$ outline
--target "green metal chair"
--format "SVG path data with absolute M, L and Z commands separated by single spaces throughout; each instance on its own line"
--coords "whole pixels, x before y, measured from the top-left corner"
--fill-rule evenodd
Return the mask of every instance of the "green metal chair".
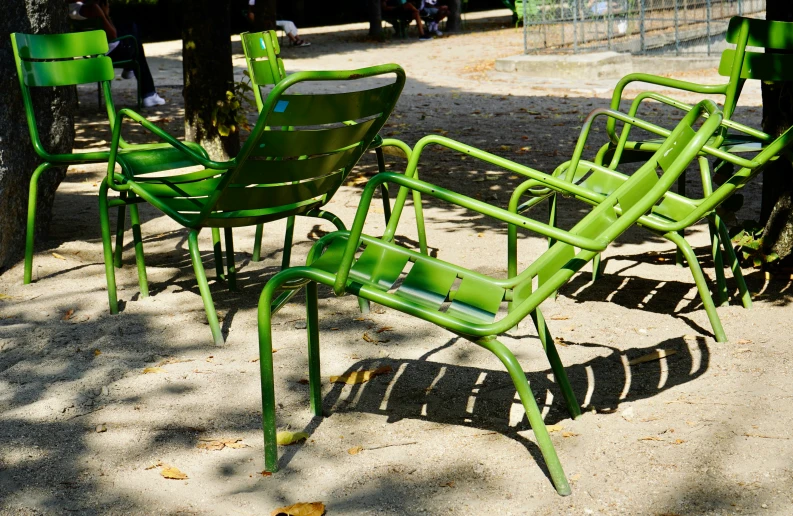
M 276 31 L 267 31 L 241 34 L 241 41 L 257 107 L 260 113 L 264 105 L 264 99 L 261 88 L 272 86 L 287 77 L 283 61 L 280 57 L 280 47 Z M 390 146 L 397 147 L 409 157 L 411 148 L 403 142 L 395 139 L 382 139 L 378 134 L 370 145 L 369 150 L 375 150 L 379 172 L 386 172 L 383 148 Z M 426 254 L 427 250 L 426 238 L 420 194 L 414 193 L 414 203 L 417 222 L 417 229 L 420 251 Z M 289 267 L 295 218 L 288 216 L 282 260 L 282 268 Z M 256 228 L 252 261 L 260 261 L 263 225 L 259 223 Z M 381 190 L 384 213 L 386 224 L 390 218 L 391 208 L 387 185 L 383 184 Z
M 321 400 L 317 295 L 318 282 L 332 287 L 337 296 L 350 293 L 441 326 L 493 352 L 506 367 L 519 394 L 556 489 L 563 496 L 571 491 L 522 368 L 510 350 L 496 338 L 530 315 L 572 416 L 577 418 L 581 412 L 538 306 L 660 200 L 719 127 L 722 117 L 714 103 L 705 100 L 688 113 L 655 154 L 636 173 L 595 206 L 571 231 L 565 231 L 414 178 L 421 154 L 428 145 L 440 145 L 505 168 L 551 187 L 570 187 L 568 182 L 438 135 L 424 137 L 416 144 L 405 174 L 383 173 L 372 178 L 365 188 L 351 230 L 334 232 L 319 239 L 309 253 L 306 267 L 292 267 L 277 274 L 265 286 L 259 301 L 258 319 L 262 389 L 265 466 L 268 471 L 277 471 L 277 456 L 271 321 L 273 313 L 282 306 L 283 293 L 276 297 L 279 289 L 292 290 L 306 286 L 310 401 L 314 415 L 322 416 Z M 393 240 L 407 190 L 416 190 L 452 204 L 487 215 L 514 227 L 529 230 L 554 239 L 556 243 L 521 273 L 506 279 L 497 279 L 400 247 Z M 385 180 L 401 186 L 392 217 L 381 239 L 361 234 L 375 189 Z M 603 115 L 633 122 L 629 116 L 610 110 L 596 110 L 584 124 L 576 153 L 566 167 L 575 172 L 593 119 Z M 705 111 L 710 116 L 695 133 L 691 126 Z M 497 318 L 502 304 L 509 303 L 507 315 Z M 659 167 L 664 171 L 660 178 L 655 169 Z
M 112 61 L 104 55 L 108 50 L 108 44 L 104 30 L 50 35 L 10 34 L 15 62 L 24 104 L 30 137 L 36 152 L 43 161 L 33 172 L 30 183 L 24 268 L 24 284 L 31 283 L 38 182 L 40 175 L 54 167 L 107 162 L 111 153 L 107 151 L 95 151 L 76 153 L 54 154 L 45 149 L 40 138 L 32 99 L 36 88 L 69 86 L 80 84 L 99 83 L 104 93 L 109 125 L 113 126 L 116 119 L 116 112 L 111 93 L 110 81 L 114 78 Z M 160 144 L 146 145 L 132 145 L 121 139 L 118 143 L 120 155 L 146 156 L 153 152 L 163 153 L 176 159 L 178 153 L 167 145 Z M 119 208 L 115 257 L 116 266 L 120 268 L 123 243 L 126 199 L 112 199 L 108 204 Z M 133 204 L 130 209 L 136 254 L 139 250 L 140 231 L 137 208 Z M 145 275 L 139 278 L 142 298 L 149 294 Z M 203 149 L 193 144 L 188 144 L 193 152 L 204 153 Z M 128 196 L 125 191 L 121 197 Z
M 637 221 L 638 225 L 673 242 L 684 257 L 691 272 L 717 341 L 724 343 L 727 339 L 703 273 L 692 248 L 681 232 L 704 218 L 716 236 L 712 241 L 714 246 L 721 245 L 726 254 L 744 304 L 747 308 L 751 306 L 751 298 L 726 228 L 716 214 L 716 209 L 738 190 L 742 188 L 771 162 L 793 151 L 793 128 L 787 131 L 777 138 L 733 122 L 724 121 L 719 132 L 729 123 L 730 128 L 743 131 L 760 142 L 759 152 L 750 159 L 727 151 L 725 146 L 715 147 L 718 140 L 714 138 L 703 148 L 698 159 L 705 196 L 695 200 L 673 192 L 665 193 L 663 200 Z M 557 193 L 570 195 L 591 204 L 596 204 L 629 180 L 629 176 L 594 162 L 581 161 L 574 171 L 563 164 L 553 173 L 554 177 L 564 178 L 565 187 L 550 187 L 538 181 L 527 181 L 518 186 L 512 194 L 509 206 L 511 212 L 523 214 L 550 194 L 555 199 Z M 710 180 L 708 161 L 709 156 L 737 169 L 723 184 L 714 190 Z M 511 227 L 509 231 L 510 273 L 517 274 L 517 235 Z M 646 130 L 647 123 L 635 118 L 631 124 Z M 521 197 L 527 194 L 533 198 L 519 205 Z M 726 294 L 726 286 L 719 284 L 717 291 Z M 579 194 L 580 188 L 590 192 L 586 197 Z M 720 261 L 716 261 L 717 269 L 723 266 Z M 556 222 L 553 213 L 551 223 Z M 713 248 L 713 256 L 718 256 Z
M 612 96 L 611 109 L 620 109 L 625 87 L 634 82 L 649 83 L 688 92 L 723 96 L 724 124 L 719 133 L 710 144 L 734 154 L 758 152 L 769 140 L 764 133 L 737 123 L 732 120 L 745 80 L 784 81 L 793 79 L 793 56 L 788 52 L 793 51 L 793 23 L 734 17 L 730 21 L 726 35 L 726 41 L 736 46 L 722 52 L 718 73 L 728 79 L 725 84 L 700 84 L 647 74 L 629 74 L 619 81 Z M 660 140 L 630 140 L 631 124 L 626 124 L 618 133 L 616 122 L 611 120 L 606 124 L 610 142 L 602 147 L 594 161 L 598 164 L 606 164 L 613 169 L 620 163 L 643 160 L 658 148 Z M 728 305 L 729 299 L 724 273 L 725 261 L 720 249 L 731 246 L 729 239 L 725 240 L 726 228 L 720 217 L 713 212 L 708 218 L 717 283 L 716 295 L 719 305 Z M 634 98 L 628 111 L 629 115 L 636 116 L 643 102 L 653 100 L 686 111 L 692 107 L 669 96 L 653 92 L 642 92 Z M 727 264 L 739 285 L 745 284 L 735 253 L 727 251 Z M 708 162 L 702 162 L 702 186 L 707 196 L 713 189 Z M 742 304 L 747 308 L 751 308 L 751 299 L 741 287 Z M 686 196 L 685 176 L 681 176 L 678 185 L 678 193 Z M 682 265 L 682 252 L 677 253 L 677 264 Z M 718 159 L 713 168 L 718 170 L 723 164 Z M 764 52 L 756 52 L 753 47 L 763 48 Z M 599 272 L 599 265 L 595 270 L 595 277 Z
M 146 201 L 189 230 L 188 240 L 191 258 L 214 341 L 218 346 L 224 342 L 198 249 L 198 235 L 202 228 L 225 228 L 228 282 L 231 289 L 235 289 L 236 275 L 233 253 L 232 228 L 263 223 L 298 215 L 325 218 L 342 230 L 345 226 L 336 216 L 321 209 L 332 197 L 391 114 L 405 82 L 404 72 L 398 65 L 382 65 L 358 70 L 295 73 L 277 83 L 265 100 L 258 121 L 236 158 L 223 162 L 213 161 L 198 153 L 134 112 L 127 110 L 119 110 L 119 121 L 114 127 L 108 171 L 100 192 L 100 207 L 106 270 L 111 311 L 117 310 L 116 291 L 111 249 L 107 196 L 108 188 L 132 194 Z M 169 154 L 126 155 L 118 153 L 123 118 L 130 118 L 169 144 L 181 160 L 174 162 Z M 352 88 L 359 79 L 396 77 L 388 85 L 336 94 L 293 94 L 287 91 L 295 85 L 321 81 L 346 81 Z M 149 172 L 185 168 L 184 162 L 201 166 L 203 170 L 137 180 Z M 123 175 L 113 173 L 116 163 L 122 168 Z

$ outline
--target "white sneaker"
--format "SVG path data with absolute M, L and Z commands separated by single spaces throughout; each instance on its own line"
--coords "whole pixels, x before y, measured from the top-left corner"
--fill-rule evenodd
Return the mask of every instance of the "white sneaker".
M 161 98 L 157 93 L 155 93 L 143 99 L 143 106 L 148 108 L 166 104 L 166 100 Z
M 121 78 L 127 80 L 127 79 L 131 79 L 135 77 L 134 71 L 131 69 L 127 69 L 129 70 L 124 70 L 121 75 Z

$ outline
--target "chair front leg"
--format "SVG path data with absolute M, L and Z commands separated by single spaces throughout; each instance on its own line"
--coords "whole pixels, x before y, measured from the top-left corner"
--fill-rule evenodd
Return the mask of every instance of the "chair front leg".
M 571 490 L 563 470 L 535 399 L 527 380 L 525 374 L 516 358 L 508 348 L 496 339 L 485 338 L 475 342 L 495 354 L 503 363 L 512 379 L 526 412 L 529 423 L 536 437 L 538 446 L 542 454 L 554 485 L 558 493 L 563 496 L 571 495 Z
M 729 297 L 724 270 L 723 256 L 721 250 L 720 240 L 717 227 L 713 220 L 709 218 L 708 223 L 709 234 L 711 239 L 711 251 L 714 263 L 714 270 L 716 277 L 716 302 L 718 306 L 724 306 L 729 305 Z
M 258 307 L 258 325 L 262 410 L 262 424 L 264 440 L 265 470 L 269 472 L 278 472 L 278 458 L 274 390 L 274 383 L 271 321 L 272 317 L 271 307 L 272 301 L 272 291 L 266 288 L 260 300 Z
M 226 278 L 224 271 L 223 256 L 219 228 L 213 227 L 211 230 L 213 245 L 213 250 L 215 262 L 216 277 L 220 280 L 225 280 Z
M 309 388 L 310 390 L 310 403 L 312 412 L 316 416 L 322 416 L 322 401 L 321 388 L 319 334 L 318 319 L 318 287 L 317 283 L 312 281 L 306 287 L 306 308 L 307 322 L 306 329 L 308 337 Z
M 232 228 L 224 228 L 226 248 L 227 276 L 228 286 L 229 290 L 236 290 L 236 269 L 234 256 L 233 235 Z
M 752 306 L 752 302 L 751 295 L 746 284 L 739 261 L 734 249 L 726 226 L 720 217 L 716 217 L 714 221 L 720 236 L 720 240 L 728 259 L 729 265 L 731 269 L 733 276 L 737 283 L 743 306 L 749 310 Z
M 717 342 L 726 342 L 727 338 L 725 333 L 714 303 L 708 288 L 707 282 L 693 250 L 686 240 L 676 232 L 669 232 L 663 236 L 676 244 L 679 250 L 687 262 L 690 269 L 705 310 L 713 329 L 715 338 Z
M 118 208 L 118 214 L 116 228 L 116 244 L 114 254 L 114 264 L 116 268 L 122 268 L 122 263 L 123 245 L 126 214 L 126 203 L 120 205 Z M 127 191 L 122 191 L 119 196 L 122 200 L 126 200 L 127 196 Z
M 289 216 L 286 221 L 286 226 L 283 249 L 281 270 L 289 268 L 290 264 L 295 222 L 295 216 Z
M 257 262 L 261 261 L 261 243 L 263 231 L 263 224 L 256 224 L 255 236 L 254 245 L 252 256 L 252 261 Z
M 391 215 L 391 209 L 388 186 L 385 182 L 381 186 L 381 194 L 382 198 L 385 222 L 386 226 L 389 223 Z M 386 171 L 385 164 L 384 155 L 382 147 L 377 147 L 375 150 L 378 166 L 378 171 L 381 173 Z
M 222 346 L 224 342 L 213 301 L 211 295 L 202 262 L 198 245 L 198 235 L 201 230 L 195 229 L 191 229 L 188 236 L 189 251 L 208 321 L 215 345 Z
M 45 162 L 38 166 L 34 171 L 30 179 L 28 205 L 26 241 L 23 280 L 23 284 L 29 284 L 32 280 L 32 264 L 35 240 L 35 223 L 37 208 L 37 203 L 38 181 L 42 173 L 54 165 Z
M 111 237 L 108 202 L 107 196 L 109 188 L 105 177 L 101 184 L 99 194 L 99 201 L 100 223 L 107 285 L 110 311 L 111 315 L 118 313 L 118 306 L 115 275 Z
M 139 211 L 136 204 L 130 204 L 130 215 L 136 259 L 136 263 L 139 283 L 140 297 L 144 298 L 149 296 L 149 292 L 146 268 L 145 263 L 140 224 Z M 129 202 L 134 202 L 135 194 L 130 194 Z

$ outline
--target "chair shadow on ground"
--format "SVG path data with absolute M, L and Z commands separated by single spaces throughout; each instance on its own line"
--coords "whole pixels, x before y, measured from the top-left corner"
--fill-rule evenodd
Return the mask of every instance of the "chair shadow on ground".
M 514 385 L 505 369 L 494 370 L 450 364 L 429 360 L 431 355 L 462 340 L 455 338 L 417 360 L 381 359 L 367 359 L 356 362 L 346 372 L 366 370 L 389 366 L 393 371 L 365 383 L 354 385 L 335 384 L 323 400 L 324 415 L 348 412 L 368 413 L 386 416 L 389 424 L 406 418 L 435 423 L 465 426 L 500 433 L 522 444 L 547 474 L 541 454 L 535 443 L 519 433 L 530 429 Z M 681 337 L 624 350 L 592 343 L 576 344 L 609 352 L 583 363 L 568 366 L 566 370 L 578 401 L 585 411 L 595 410 L 599 413 L 613 413 L 620 404 L 651 397 L 679 385 L 695 380 L 707 371 L 710 363 L 710 351 L 703 337 L 688 342 Z M 548 426 L 569 418 L 559 387 L 554 383 L 551 369 L 526 374 Z M 629 366 L 630 361 L 662 348 L 676 352 L 668 357 Z M 290 461 L 298 449 L 289 449 L 281 458 L 281 468 Z M 306 432 L 311 433 L 320 425 L 321 418 L 316 417 L 307 425 Z

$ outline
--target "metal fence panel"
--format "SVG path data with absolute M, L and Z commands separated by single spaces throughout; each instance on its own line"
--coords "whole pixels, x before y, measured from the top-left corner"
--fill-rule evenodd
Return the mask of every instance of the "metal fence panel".
M 765 0 L 516 0 L 516 12 L 523 21 L 524 53 L 534 53 L 549 50 L 556 52 L 562 51 L 585 52 L 608 50 L 638 54 L 662 53 L 687 54 L 710 54 L 720 50 L 730 17 L 738 15 L 765 16 Z

